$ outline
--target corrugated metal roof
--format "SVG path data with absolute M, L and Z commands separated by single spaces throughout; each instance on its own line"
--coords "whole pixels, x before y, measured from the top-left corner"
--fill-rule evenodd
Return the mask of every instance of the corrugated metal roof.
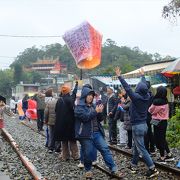
M 102 76 L 94 76 L 91 78 L 95 79 L 99 80 L 99 81 L 108 86 L 109 85 L 121 85 L 120 81 L 118 79 L 116 80 L 112 80 L 112 77 Z M 140 80 L 140 78 L 131 78 L 129 79 L 125 79 L 128 84 L 130 85 L 134 85 L 138 84 L 138 83 Z
M 18 86 L 30 86 L 39 87 L 41 85 L 37 84 L 18 84 Z
M 169 62 L 161 62 L 163 63 L 158 62 L 157 64 L 152 64 L 146 65 L 133 71 L 123 74 L 124 77 L 131 77 L 132 75 L 137 76 L 135 75 L 139 75 L 139 72 L 141 68 L 143 68 L 145 73 L 151 72 L 153 71 L 160 72 L 164 69 L 170 64 L 173 62 L 171 61 Z

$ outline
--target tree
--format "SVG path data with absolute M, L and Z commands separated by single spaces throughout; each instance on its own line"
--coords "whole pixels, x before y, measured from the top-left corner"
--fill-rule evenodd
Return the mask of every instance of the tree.
M 180 0 L 171 0 L 169 4 L 163 7 L 163 14 L 162 12 L 163 17 L 170 20 L 174 20 L 176 17 L 180 16 Z
M 55 59 L 60 57 L 62 45 L 58 43 L 54 43 L 56 44 L 47 45 L 41 49 L 44 51 L 44 56 L 50 58 L 51 56 L 54 60 Z
M 161 61 L 162 59 L 161 55 L 158 53 L 153 54 L 153 57 L 152 57 L 154 61 Z
M 22 64 L 18 63 L 17 62 L 14 66 L 14 76 L 13 76 L 15 84 L 17 84 L 21 81 L 22 81 L 23 76 L 21 75 L 23 75 Z
M 16 59 L 16 60 L 9 66 L 13 68 L 16 64 L 29 65 L 34 62 L 36 62 L 38 58 L 42 59 L 44 56 L 45 55 L 43 50 L 39 49 L 34 46 L 30 48 L 28 48 L 26 49 L 17 56 Z
M 116 44 L 116 42 L 111 39 L 106 39 L 106 43 L 105 41 L 104 46 L 110 46 L 108 47 L 112 46 L 115 46 Z
M 41 79 L 43 76 L 41 73 L 34 71 L 29 73 L 30 75 L 30 79 L 31 83 L 40 83 L 41 81 Z
M 1 95 L 6 97 L 7 98 L 11 97 L 13 84 L 14 84 L 13 79 L 13 71 L 8 69 L 9 70 L 0 70 L 0 93 Z
M 72 73 L 79 74 L 79 70 L 76 65 L 75 61 L 66 45 L 62 45 L 57 43 L 36 48 L 35 46 L 26 49 L 18 55 L 15 61 L 11 65 L 14 69 L 14 79 L 17 84 L 21 81 L 28 83 L 38 82 L 41 80 L 37 77 L 41 76 L 38 74 L 27 72 L 23 72 L 23 66 L 27 66 L 34 62 L 35 62 L 39 59 L 48 58 L 55 59 L 59 58 L 60 62 L 67 66 L 67 72 Z M 147 63 L 153 62 L 153 55 L 146 52 L 141 51 L 138 47 L 131 48 L 126 46 L 118 46 L 115 41 L 111 39 L 107 39 L 103 45 L 102 50 L 101 64 L 97 67 L 93 69 L 87 71 L 87 70 L 83 71 L 84 73 L 84 77 L 89 74 L 100 74 L 104 71 L 104 74 L 108 73 L 113 73 L 112 71 L 113 67 L 118 66 L 122 66 L 122 72 L 125 73 L 134 69 L 138 68 Z M 42 75 L 45 77 L 48 75 Z

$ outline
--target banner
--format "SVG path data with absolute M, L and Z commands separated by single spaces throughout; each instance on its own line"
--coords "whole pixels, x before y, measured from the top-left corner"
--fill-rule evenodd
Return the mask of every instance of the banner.
M 81 69 L 89 69 L 94 68 L 100 64 L 101 62 L 101 53 L 102 39 L 102 35 L 96 30 L 86 21 L 84 22 L 78 26 L 66 32 L 63 36 L 63 38 L 69 49 L 71 53 L 75 60 L 77 67 Z

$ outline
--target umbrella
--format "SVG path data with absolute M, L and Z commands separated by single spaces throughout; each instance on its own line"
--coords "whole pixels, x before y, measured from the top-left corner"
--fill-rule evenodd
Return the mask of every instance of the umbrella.
M 173 77 L 175 75 L 180 75 L 180 58 L 179 58 L 174 61 L 161 72 L 164 76 L 172 78 L 170 77 Z
M 177 87 L 173 89 L 173 94 L 177 96 L 180 95 L 180 86 L 177 86 Z

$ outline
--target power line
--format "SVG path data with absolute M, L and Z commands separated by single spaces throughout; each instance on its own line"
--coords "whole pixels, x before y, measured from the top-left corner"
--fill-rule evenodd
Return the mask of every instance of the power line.
M 47 35 L 39 36 L 41 35 L 36 36 L 32 35 L 14 35 L 0 34 L 0 37 L 17 38 L 57 38 L 62 36 L 58 35 Z

